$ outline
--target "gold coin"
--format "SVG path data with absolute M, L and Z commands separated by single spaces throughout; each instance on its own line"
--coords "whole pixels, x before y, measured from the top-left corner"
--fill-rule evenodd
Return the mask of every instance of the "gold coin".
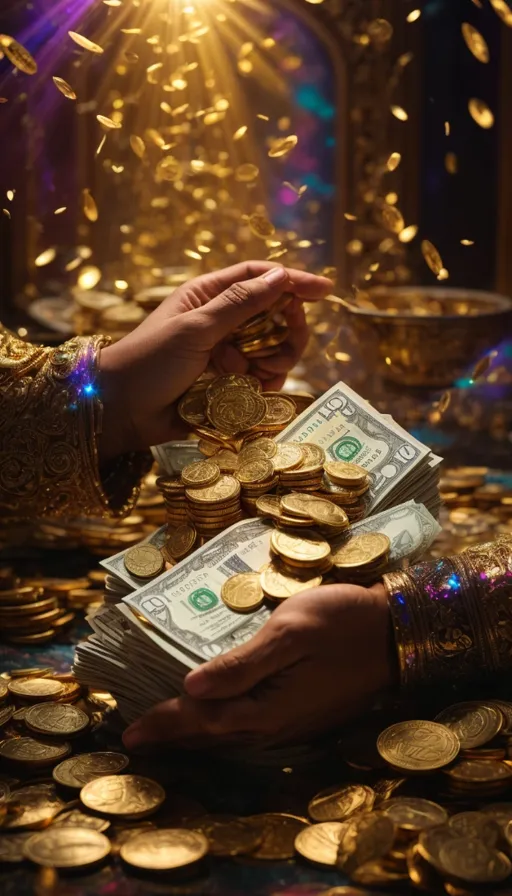
M 391 232 L 397 234 L 404 230 L 405 224 L 403 216 L 397 207 L 389 204 L 385 203 L 381 210 L 382 219 L 386 228 Z
M 124 556 L 124 564 L 128 572 L 139 578 L 150 579 L 160 574 L 164 568 L 164 561 L 161 553 L 158 548 L 150 544 L 142 544 L 129 549 Z
M 232 387 L 248 388 L 259 393 L 262 389 L 260 381 L 252 375 L 248 374 L 237 374 L 231 373 L 221 375 L 214 378 L 209 384 L 206 391 L 207 400 L 210 401 L 218 394 L 227 388 Z
M 68 33 L 72 40 L 79 46 L 84 49 L 97 54 L 101 54 L 105 51 L 101 47 L 83 35 L 72 31 L 69 31 Z
M 44 593 L 42 588 L 33 586 L 26 586 L 15 589 L 11 589 L 4 591 L 0 591 L 0 611 L 4 605 L 26 604 L 36 602 Z
M 468 701 L 451 706 L 444 710 L 436 716 L 435 721 L 446 726 L 455 733 L 459 740 L 462 750 L 473 749 L 484 745 L 494 738 L 499 732 L 502 726 L 503 718 L 500 711 L 491 704 L 481 703 L 474 701 Z
M 469 786 L 473 785 L 501 783 L 512 780 L 512 769 L 505 762 L 499 761 L 472 759 L 460 761 L 450 769 L 445 771 L 452 782 Z
M 89 717 L 80 709 L 70 704 L 44 703 L 29 707 L 23 719 L 27 727 L 38 734 L 63 737 L 73 736 L 85 730 L 89 725 Z
M 17 697 L 21 697 L 28 700 L 35 700 L 41 702 L 47 700 L 52 700 L 62 695 L 65 689 L 62 683 L 53 679 L 47 678 L 30 678 L 28 679 L 17 679 L 9 682 L 8 689 L 11 694 Z
M 177 527 L 172 533 L 165 543 L 164 548 L 167 554 L 174 560 L 179 560 L 185 557 L 193 548 L 197 540 L 197 532 L 193 525 L 188 523 Z
M 342 788 L 335 786 L 322 791 L 311 800 L 308 806 L 308 813 L 316 822 L 333 821 L 341 821 L 346 819 L 356 811 L 371 811 L 374 805 L 376 796 L 372 788 L 364 785 L 348 785 Z
M 315 864 L 329 866 L 335 866 L 337 862 L 338 849 L 342 835 L 346 828 L 346 824 L 339 822 L 324 822 L 306 827 L 297 834 L 295 841 L 295 849 L 302 857 Z
M 455 734 L 446 727 L 435 722 L 415 720 L 397 723 L 389 727 L 379 735 L 377 742 L 377 748 L 381 757 L 396 769 L 411 772 L 423 772 L 436 770 L 450 764 L 458 755 L 460 748 L 460 744 Z
M 29 766 L 42 767 L 54 765 L 70 754 L 72 748 L 68 742 L 53 743 L 30 737 L 17 737 L 0 743 L 0 757 L 13 762 Z
M 489 129 L 493 127 L 495 119 L 492 111 L 484 101 L 478 98 L 471 98 L 468 105 L 469 111 L 471 116 L 477 125 L 484 129 Z
M 278 555 L 286 559 L 307 565 L 312 565 L 320 562 L 328 557 L 330 553 L 330 545 L 323 539 L 319 537 L 313 532 L 306 532 L 297 535 L 285 532 L 273 531 L 271 538 L 271 547 Z
M 221 597 L 224 603 L 231 609 L 238 612 L 251 612 L 259 608 L 263 602 L 263 591 L 260 582 L 260 577 L 258 573 L 241 573 L 232 577 L 224 582 L 221 589 Z
M 481 811 L 492 818 L 504 831 L 512 820 L 512 803 L 508 802 L 506 803 L 495 803 L 484 806 Z
M 6 836 L 0 837 L 0 865 L 5 864 L 21 863 L 24 859 L 24 847 L 28 839 L 34 835 L 31 831 L 20 833 L 11 833 Z
M 134 835 L 121 846 L 120 855 L 125 862 L 135 867 L 152 871 L 161 871 L 185 867 L 200 861 L 208 853 L 208 841 L 202 833 L 180 828 L 161 829 L 144 831 Z
M 251 428 L 259 424 L 264 418 L 266 411 L 266 403 L 260 394 L 248 388 L 228 387 L 214 396 L 208 407 L 208 418 L 220 433 L 235 434 Z
M 209 441 L 205 439 L 199 439 L 197 446 L 199 451 L 204 455 L 208 457 L 211 457 L 217 453 L 219 449 L 219 445 L 215 443 Z
M 242 462 L 236 471 L 235 476 L 242 485 L 248 483 L 261 483 L 273 477 L 274 469 L 272 462 L 265 457 L 261 460 L 257 460 Z
M 218 481 L 211 486 L 206 487 L 186 490 L 186 496 L 191 502 L 199 504 L 217 504 L 226 503 L 237 498 L 240 494 L 240 485 L 237 479 L 230 475 L 221 475 Z
M 477 811 L 467 811 L 458 813 L 449 819 L 448 824 L 449 828 L 453 831 L 455 836 L 461 836 L 475 838 L 483 840 L 489 846 L 494 847 L 500 838 L 501 832 L 499 824 L 491 817 L 483 812 Z
M 391 544 L 390 539 L 385 534 L 379 533 L 368 533 L 354 536 L 333 553 L 333 562 L 336 567 L 344 569 L 348 569 L 364 567 L 374 563 L 387 555 L 389 552 Z
M 268 157 L 275 158 L 286 156 L 293 150 L 298 143 L 298 137 L 295 135 L 288 135 L 290 136 L 275 139 L 272 143 L 272 145 L 268 152 Z
M 87 867 L 101 862 L 110 852 L 110 842 L 105 835 L 91 829 L 57 826 L 33 835 L 26 843 L 24 851 L 26 858 L 35 863 L 47 867 L 68 869 Z
M 259 515 L 268 516 L 274 519 L 279 519 L 281 515 L 280 504 L 280 500 L 277 496 L 266 495 L 256 498 L 256 508 Z
M 423 240 L 421 244 L 421 250 L 424 258 L 428 266 L 437 277 L 443 268 L 443 262 L 439 252 L 431 242 L 427 240 Z
M 206 395 L 205 391 L 191 391 L 184 395 L 178 404 L 178 413 L 182 420 L 192 426 L 201 425 L 206 422 Z
M 44 599 L 33 602 L 11 606 L 2 605 L 0 608 L 0 625 L 8 619 L 13 618 L 17 619 L 23 616 L 31 616 L 58 608 L 58 600 L 55 596 Z
M 248 219 L 249 228 L 254 235 L 262 239 L 267 239 L 272 237 L 275 232 L 275 227 L 264 214 L 254 213 Z
M 185 486 L 192 487 L 204 487 L 214 484 L 220 477 L 220 469 L 214 460 L 204 460 L 195 462 L 185 466 L 181 472 L 181 479 Z
M 484 63 L 488 63 L 490 60 L 490 55 L 488 46 L 485 40 L 479 31 L 475 27 L 465 21 L 462 25 L 462 34 L 468 48 L 478 61 Z
M 342 461 L 326 461 L 324 465 L 325 471 L 329 477 L 336 484 L 347 487 L 358 487 L 366 485 L 368 477 L 367 471 L 359 465 Z
M 322 582 L 322 576 L 318 575 L 307 579 L 302 579 L 297 576 L 292 575 L 283 570 L 279 569 L 275 563 L 271 563 L 260 573 L 260 581 L 263 591 L 266 595 L 274 600 L 283 600 L 301 592 L 319 586 Z
M 357 814 L 349 819 L 341 836 L 337 860 L 338 865 L 350 875 L 363 864 L 380 859 L 387 855 L 394 843 L 396 831 L 393 821 L 381 812 Z
M 14 715 L 14 706 L 7 706 L 0 709 L 0 728 L 6 725 Z
M 82 803 L 91 810 L 110 816 L 130 818 L 141 818 L 153 814 L 162 804 L 165 798 L 165 791 L 158 783 L 148 778 L 135 775 L 108 775 L 91 781 L 82 788 L 80 796 Z
M 109 752 L 79 754 L 63 761 L 53 769 L 53 777 L 56 782 L 66 787 L 80 789 L 91 781 L 103 776 L 116 774 L 124 770 L 129 762 L 128 757 L 121 753 Z
M 203 816 L 193 820 L 186 825 L 203 834 L 207 838 L 209 847 L 209 854 L 219 856 L 233 856 L 253 853 L 262 841 L 262 832 L 244 818 L 238 818 L 234 816 L 212 816 Z
M 239 455 L 228 449 L 221 449 L 215 452 L 212 458 L 219 468 L 222 473 L 233 473 L 237 468 L 239 464 Z
M 302 446 L 297 443 L 291 442 L 277 443 L 277 454 L 273 459 L 274 469 L 278 472 L 285 470 L 297 469 L 302 464 L 304 457 Z
M 14 67 L 23 72 L 30 75 L 35 75 L 38 69 L 37 63 L 28 50 L 12 37 L 1 33 L 0 38 L 0 49 L 9 60 Z
M 313 498 L 307 495 L 292 493 L 281 498 L 281 504 L 284 510 L 290 513 L 310 518 L 317 524 L 331 526 L 342 529 L 348 527 L 349 523 L 346 513 L 336 505 L 326 499 Z
M 262 452 L 270 461 L 276 455 L 278 446 L 272 438 L 266 437 L 259 437 L 244 446 L 240 454 L 243 455 L 250 449 L 254 449 Z
M 275 426 L 284 426 L 291 422 L 296 416 L 296 408 L 292 399 L 279 394 L 275 395 L 263 392 L 262 393 L 267 405 L 266 413 L 262 423 L 265 427 L 271 428 Z
M 2 829 L 6 831 L 35 830 L 46 826 L 65 806 L 64 801 L 58 797 L 52 785 L 29 785 L 19 788 L 13 792 L 10 799 L 5 805 L 7 809 L 7 814 L 2 824 Z
M 69 826 L 83 828 L 87 828 L 98 831 L 103 833 L 111 827 L 111 822 L 105 819 L 86 814 L 76 807 L 60 813 L 52 820 L 52 826 Z
M 473 838 L 461 837 L 447 840 L 441 847 L 439 851 L 439 863 L 444 875 L 466 883 L 479 884 L 494 884 L 506 879 L 512 873 L 512 866 L 509 859 L 502 853 L 488 846 L 481 840 Z
M 389 817 L 400 830 L 417 833 L 428 828 L 447 823 L 448 814 L 440 805 L 425 799 L 405 797 L 397 797 L 387 801 L 380 806 L 380 810 Z
M 250 816 L 244 820 L 261 834 L 261 844 L 252 854 L 254 858 L 264 860 L 284 860 L 293 858 L 295 854 L 295 839 L 302 829 L 309 826 L 308 820 L 289 814 L 276 812 Z

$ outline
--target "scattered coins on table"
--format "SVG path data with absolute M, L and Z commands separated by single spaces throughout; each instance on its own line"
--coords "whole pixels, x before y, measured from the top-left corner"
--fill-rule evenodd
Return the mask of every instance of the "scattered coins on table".
M 405 720 L 388 725 L 377 734 L 365 735 L 363 726 L 351 726 L 352 756 L 342 733 L 338 747 L 339 781 L 315 793 L 304 794 L 300 813 L 269 811 L 245 816 L 209 813 L 196 801 L 182 796 L 181 803 L 154 778 L 132 772 L 124 752 L 91 750 L 91 729 L 113 704 L 109 695 L 80 687 L 70 675 L 36 667 L 4 673 L 0 680 L 0 711 L 10 710 L 0 721 L 0 862 L 8 869 L 25 862 L 54 874 L 87 872 L 107 862 L 120 862 L 125 874 L 166 875 L 185 871 L 196 877 L 214 872 L 215 861 L 257 862 L 304 861 L 317 868 L 338 871 L 341 880 L 349 878 L 350 886 L 326 888 L 323 894 L 354 896 L 376 886 L 394 892 L 394 887 L 405 883 L 432 893 L 462 896 L 486 886 L 492 889 L 512 877 L 512 736 L 510 732 L 512 704 L 502 699 L 462 701 L 439 711 L 435 719 Z M 321 537 L 302 533 L 295 544 L 283 530 L 275 530 L 276 544 L 288 558 L 319 564 L 325 551 Z M 262 590 L 258 574 L 243 592 L 260 601 Z M 281 764 L 301 751 L 283 748 Z M 238 601 L 235 581 L 231 601 Z

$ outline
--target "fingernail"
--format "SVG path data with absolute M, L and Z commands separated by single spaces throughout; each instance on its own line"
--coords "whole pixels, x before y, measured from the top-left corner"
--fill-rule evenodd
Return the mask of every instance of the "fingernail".
M 277 267 L 263 274 L 262 278 L 266 280 L 267 283 L 274 285 L 287 279 L 287 273 L 284 267 L 280 266 L 282 267 Z
M 125 747 L 130 750 L 135 749 L 142 743 L 144 742 L 144 736 L 143 727 L 136 723 L 127 729 L 122 736 L 122 740 Z

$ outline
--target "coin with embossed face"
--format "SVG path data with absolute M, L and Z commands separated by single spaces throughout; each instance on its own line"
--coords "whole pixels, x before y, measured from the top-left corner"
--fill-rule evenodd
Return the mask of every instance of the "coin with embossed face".
M 142 818 L 152 814 L 161 806 L 165 798 L 165 792 L 159 784 L 151 779 L 135 775 L 109 775 L 94 780 L 85 785 L 81 790 L 80 797 L 84 805 L 88 808 L 103 814 L 128 818 Z
M 168 554 L 170 558 L 177 561 L 185 557 L 193 548 L 197 540 L 197 532 L 194 526 L 189 523 L 185 523 L 174 530 L 165 543 L 163 550 L 164 556 Z
M 385 534 L 379 533 L 367 533 L 351 537 L 347 542 L 337 549 L 333 555 L 333 560 L 336 567 L 343 569 L 350 569 L 362 567 L 372 564 L 386 556 L 390 549 L 391 543 L 389 538 Z
M 244 820 L 261 833 L 262 838 L 259 846 L 252 855 L 257 859 L 274 860 L 285 860 L 293 857 L 295 853 L 295 838 L 302 829 L 310 826 L 306 819 L 285 813 L 265 813 L 249 817 Z
M 482 839 L 488 846 L 495 847 L 500 836 L 500 826 L 493 818 L 483 812 L 475 811 L 460 812 L 450 818 L 448 824 L 456 836 L 461 836 Z
M 181 472 L 182 482 L 188 487 L 205 487 L 213 484 L 220 478 L 220 468 L 214 460 L 203 460 L 194 462 L 185 466 Z
M 53 769 L 53 777 L 59 784 L 72 788 L 81 789 L 84 785 L 97 778 L 118 773 L 128 767 L 129 759 L 124 754 L 112 752 L 100 752 L 96 753 L 87 753 L 71 757 L 65 760 Z
M 475 701 L 469 701 L 450 706 L 437 715 L 435 721 L 445 725 L 457 735 L 462 749 L 473 749 L 484 745 L 494 738 L 499 732 L 503 723 L 503 718 L 498 708 L 492 705 Z
M 282 471 L 296 469 L 302 464 L 304 457 L 304 453 L 300 444 L 293 442 L 283 442 L 277 444 L 277 453 L 272 460 L 275 471 Z
M 221 390 L 214 395 L 207 409 L 208 419 L 219 432 L 231 435 L 247 430 L 261 423 L 266 414 L 267 404 L 264 398 L 258 393 L 248 388 L 230 386 Z
M 89 717 L 79 708 L 69 704 L 47 703 L 49 704 L 39 704 L 29 707 L 24 717 L 24 722 L 29 729 L 43 735 L 66 737 L 75 735 L 85 730 L 89 725 Z
M 512 866 L 509 859 L 502 853 L 488 846 L 480 839 L 465 837 L 460 837 L 446 841 L 439 851 L 439 862 L 444 874 L 459 881 L 475 884 L 494 884 L 506 879 L 512 871 Z
M 446 727 L 435 722 L 414 720 L 397 723 L 384 730 L 377 739 L 377 749 L 382 758 L 396 769 L 411 772 L 424 772 L 442 768 L 452 762 L 458 754 L 460 749 L 460 744 L 456 735 Z
M 326 461 L 324 465 L 325 471 L 330 479 L 337 484 L 346 487 L 354 487 L 363 486 L 366 484 L 368 477 L 367 471 L 362 467 L 356 464 L 342 461 Z
M 87 867 L 101 862 L 110 852 L 110 843 L 107 837 L 100 832 L 85 828 L 57 826 L 35 834 L 29 839 L 25 845 L 24 851 L 26 858 L 35 863 L 47 867 L 68 869 Z
M 309 802 L 308 811 L 311 817 L 317 822 L 330 821 L 342 821 L 357 811 L 372 810 L 375 800 L 375 794 L 371 787 L 363 785 L 348 785 L 344 787 L 332 787 L 320 792 Z
M 208 840 L 201 832 L 179 828 L 166 828 L 139 832 L 130 838 L 121 846 L 120 855 L 125 862 L 135 867 L 151 871 L 161 871 L 182 868 L 200 861 L 208 853 Z
M 238 612 L 251 612 L 259 608 L 263 602 L 263 591 L 260 582 L 260 577 L 258 573 L 239 573 L 224 582 L 221 589 L 221 597 L 224 603 L 231 609 Z
M 312 566 L 319 563 L 330 555 L 330 547 L 329 543 L 314 533 L 307 531 L 298 535 L 293 534 L 281 531 L 273 531 L 271 538 L 271 546 L 274 551 L 285 560 L 290 560 L 306 566 Z

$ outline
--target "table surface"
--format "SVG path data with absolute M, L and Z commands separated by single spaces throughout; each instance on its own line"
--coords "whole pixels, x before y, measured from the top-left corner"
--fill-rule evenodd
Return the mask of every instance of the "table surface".
M 180 807 L 184 799 L 198 801 L 207 811 L 245 815 L 267 811 L 277 811 L 305 815 L 309 798 L 322 788 L 346 780 L 346 768 L 327 744 L 307 766 L 289 769 L 257 767 L 198 752 L 164 752 L 155 757 L 135 757 L 131 763 L 134 771 L 157 777 L 165 786 L 168 797 L 163 811 L 172 812 Z M 330 887 L 349 883 L 339 871 L 318 869 L 300 861 L 266 862 L 240 857 L 235 859 L 209 858 L 202 874 L 183 881 L 167 876 L 156 879 L 140 877 L 124 869 L 118 857 L 105 867 L 88 874 L 61 875 L 56 890 L 38 892 L 35 871 L 27 865 L 0 869 L 0 896 L 122 896 L 140 896 L 144 894 L 169 894 L 197 896 L 316 896 Z M 60 671 L 68 670 L 73 660 L 73 643 L 86 629 L 83 624 L 71 632 L 67 641 L 33 648 L 17 648 L 4 644 L 0 645 L 0 671 L 34 666 L 51 667 Z M 98 749 L 120 749 L 119 729 L 108 723 L 94 733 L 94 744 L 80 745 L 81 752 L 94 745 Z

